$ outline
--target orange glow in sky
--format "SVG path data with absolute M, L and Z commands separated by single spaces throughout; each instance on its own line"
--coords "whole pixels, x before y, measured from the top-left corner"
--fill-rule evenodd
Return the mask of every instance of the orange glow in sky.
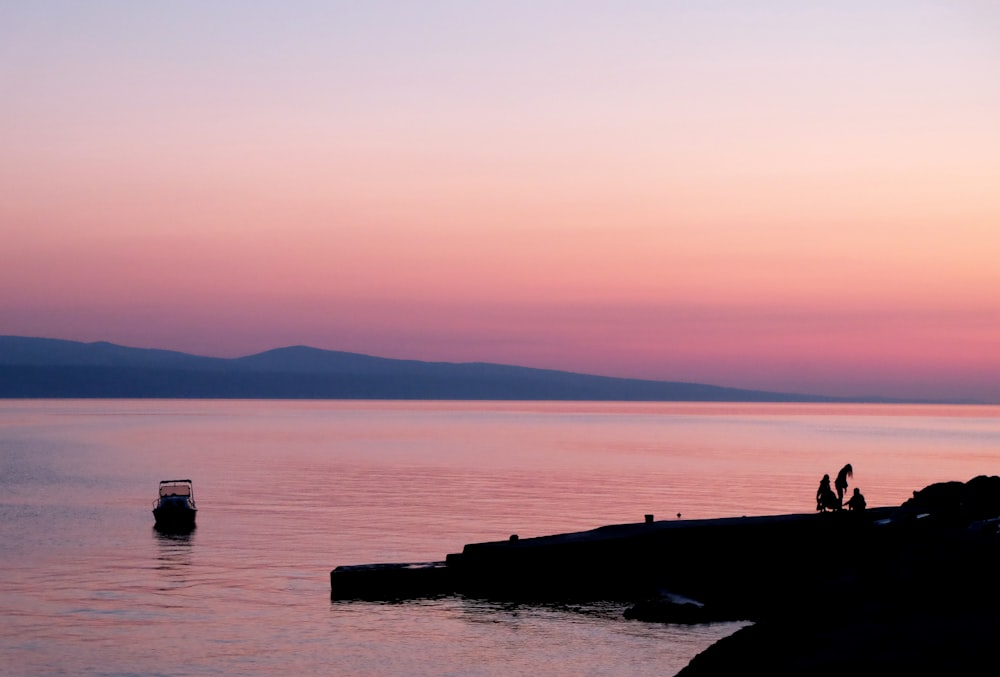
M 307 3 L 295 7 L 266 2 L 147 6 L 131 3 L 11 2 L 0 8 L 1 106 L 0 118 L 0 333 L 116 343 L 232 357 L 295 343 L 407 359 L 495 362 L 602 374 L 809 393 L 1000 401 L 1000 9 L 990 2 L 878 1 L 813 6 L 797 2 L 645 3 Z

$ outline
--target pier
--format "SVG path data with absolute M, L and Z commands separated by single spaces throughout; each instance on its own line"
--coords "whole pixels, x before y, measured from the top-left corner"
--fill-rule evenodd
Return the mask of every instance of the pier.
M 664 591 L 726 606 L 774 595 L 776 586 L 786 587 L 790 580 L 807 582 L 845 569 L 844 559 L 831 544 L 843 543 L 853 548 L 870 546 L 891 533 L 892 508 L 879 508 L 860 513 L 841 512 L 692 520 L 647 521 L 605 526 L 586 531 L 529 538 L 519 538 L 468 544 L 461 551 L 434 562 L 337 566 L 330 574 L 332 599 L 403 599 L 453 594 L 488 598 L 539 601 L 615 599 L 640 600 Z
M 329 572 L 332 600 L 400 600 L 449 595 L 530 602 L 619 600 L 635 604 L 635 616 L 659 621 L 691 616 L 692 606 L 671 601 L 681 599 L 697 605 L 699 619 L 760 619 L 811 613 L 817 598 L 838 597 L 848 606 L 876 598 L 893 604 L 932 589 L 947 597 L 964 596 L 1000 563 L 1000 477 L 981 476 L 966 482 L 945 482 L 926 487 L 900 506 L 875 508 L 860 512 L 843 511 L 693 520 L 654 520 L 650 514 L 641 522 L 603 526 L 591 530 L 529 538 L 509 537 L 503 540 L 467 544 L 461 551 L 432 562 L 341 565 Z

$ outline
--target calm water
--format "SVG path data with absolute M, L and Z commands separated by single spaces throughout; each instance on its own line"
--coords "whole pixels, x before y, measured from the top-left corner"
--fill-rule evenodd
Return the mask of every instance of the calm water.
M 696 653 L 741 626 L 732 624 L 686 627 L 624 621 L 619 604 L 568 608 L 494 604 L 459 598 L 396 604 L 330 602 L 328 573 L 337 564 L 437 560 L 471 542 L 587 529 L 610 523 L 641 521 L 646 512 L 663 519 L 811 512 L 819 478 L 849 462 L 870 505 L 896 505 L 929 483 L 1000 473 L 1000 407 L 540 403 L 180 401 L 0 401 L 0 653 L 2 674 L 271 675 L 278 671 L 331 675 L 546 675 L 673 675 Z M 159 479 L 192 478 L 199 507 L 198 528 L 190 537 L 164 537 L 152 530 L 151 506 Z

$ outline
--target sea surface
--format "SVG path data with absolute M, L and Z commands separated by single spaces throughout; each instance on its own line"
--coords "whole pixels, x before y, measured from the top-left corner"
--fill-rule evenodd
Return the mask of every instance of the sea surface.
M 898 505 L 929 483 L 1000 474 L 1000 407 L 960 406 L 497 402 L 95 400 L 4 400 L 0 410 L 0 675 L 672 675 L 707 646 L 743 626 L 737 622 L 684 627 L 625 620 L 621 604 L 558 606 L 506 604 L 456 597 L 388 604 L 330 601 L 329 572 L 335 565 L 440 560 L 467 543 L 584 530 L 608 524 L 642 521 L 647 512 L 659 520 L 813 512 L 818 479 L 852 463 L 854 479 L 871 506 Z M 192 478 L 199 510 L 197 529 L 188 536 L 165 536 L 154 531 L 151 509 L 160 479 Z

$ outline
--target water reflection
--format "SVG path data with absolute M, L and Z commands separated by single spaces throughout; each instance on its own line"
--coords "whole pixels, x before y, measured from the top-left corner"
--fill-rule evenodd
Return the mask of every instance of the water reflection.
M 158 549 L 157 557 L 156 570 L 165 572 L 171 585 L 186 584 L 186 569 L 192 565 L 192 546 L 194 542 L 194 528 L 182 531 L 164 530 L 153 526 L 153 531 Z
M 541 619 L 548 617 L 571 621 L 584 619 L 623 620 L 626 603 L 611 601 L 596 601 L 576 604 L 565 602 L 513 602 L 461 597 L 460 609 L 465 620 L 474 623 L 518 623 L 528 618 Z
M 624 602 L 556 603 L 533 603 L 493 600 L 453 595 L 439 598 L 380 602 L 334 602 L 332 626 L 336 631 L 339 659 L 344 663 L 370 666 L 373 654 L 379 656 L 379 670 L 367 674 L 399 674 L 426 673 L 428 663 L 435 666 L 437 674 L 463 674 L 494 677 L 515 674 L 562 674 L 569 675 L 630 674 L 635 675 L 676 674 L 698 653 L 747 624 L 741 623 L 682 625 L 625 620 Z
M 190 541 L 196 528 L 195 526 L 185 527 L 177 527 L 169 528 L 154 524 L 153 529 L 159 538 L 163 540 L 186 541 Z

